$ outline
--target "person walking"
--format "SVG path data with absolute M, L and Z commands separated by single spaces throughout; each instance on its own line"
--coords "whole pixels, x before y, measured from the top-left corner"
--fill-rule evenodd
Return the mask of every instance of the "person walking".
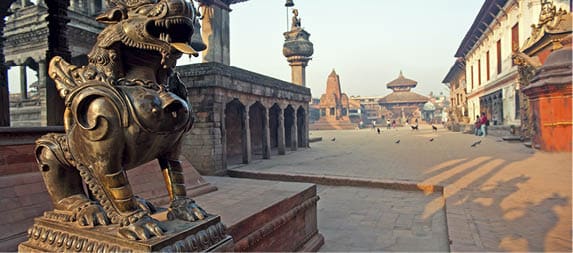
M 480 122 L 480 126 L 481 136 L 486 136 L 487 134 L 487 126 L 489 125 L 489 121 L 487 117 L 485 112 L 482 112 L 481 115 Z
M 478 115 L 476 115 L 476 120 L 474 124 L 474 134 L 477 136 L 481 135 L 480 134 L 480 116 Z
M 386 122 L 387 124 L 387 129 L 390 129 L 391 127 L 391 123 L 389 119 L 388 118 Z

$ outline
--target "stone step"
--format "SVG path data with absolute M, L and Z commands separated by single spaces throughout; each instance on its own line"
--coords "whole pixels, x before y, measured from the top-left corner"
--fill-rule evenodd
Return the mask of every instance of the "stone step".
M 309 140 L 310 143 L 322 141 L 322 137 L 310 137 Z
M 523 141 L 521 137 L 520 136 L 516 136 L 510 135 L 512 136 L 504 136 L 501 138 L 505 141 L 510 142 L 521 142 Z

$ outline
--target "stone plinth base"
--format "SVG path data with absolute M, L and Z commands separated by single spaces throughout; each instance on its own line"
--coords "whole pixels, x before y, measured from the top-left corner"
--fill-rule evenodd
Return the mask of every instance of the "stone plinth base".
M 324 238 L 319 232 L 317 226 L 317 202 L 319 198 L 316 194 L 316 186 L 313 184 L 230 178 L 222 177 L 204 177 L 208 182 L 216 186 L 219 190 L 214 192 L 197 197 L 196 201 L 202 205 L 205 209 L 221 215 L 223 223 L 227 225 L 229 233 L 235 241 L 235 251 L 239 252 L 248 251 L 273 252 L 280 251 L 284 252 L 301 251 L 307 252 L 317 251 L 324 243 Z
M 158 251 L 167 252 L 212 251 L 233 251 L 233 240 L 226 232 L 224 225 L 220 221 L 220 216 L 208 216 L 205 220 L 194 222 L 176 221 L 165 221 L 165 211 L 153 216 L 164 223 L 165 235 L 142 241 L 136 241 L 120 238 L 117 231 L 119 227 L 115 225 L 109 226 L 98 226 L 91 228 L 79 228 L 69 223 L 54 221 L 43 217 L 36 219 L 34 225 L 28 232 L 28 240 L 19 245 L 19 252 L 62 252 L 66 251 L 87 252 L 154 252 Z

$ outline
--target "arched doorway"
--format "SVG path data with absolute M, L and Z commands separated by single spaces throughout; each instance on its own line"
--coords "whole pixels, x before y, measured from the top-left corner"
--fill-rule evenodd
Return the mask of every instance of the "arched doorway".
M 251 143 L 251 149 L 253 156 L 259 158 L 264 158 L 264 147 L 265 137 L 264 137 L 266 125 L 265 122 L 265 112 L 266 108 L 259 102 L 257 102 L 250 106 L 249 111 L 249 120 Z
M 244 105 L 237 99 L 233 99 L 232 101 L 226 104 L 225 111 L 225 126 L 224 130 L 226 154 L 227 154 L 227 164 L 238 164 L 242 162 L 242 156 L 243 152 L 242 143 L 243 128 L 245 127 L 242 122 L 243 116 L 245 109 Z
M 301 106 L 297 109 L 297 130 L 298 146 L 301 147 L 306 147 L 306 141 L 307 137 L 306 128 L 306 113 L 305 109 Z
M 296 149 L 297 145 L 296 144 L 297 139 L 296 138 L 296 134 L 297 134 L 295 130 L 296 129 L 295 120 L 295 109 L 290 105 L 288 105 L 286 109 L 284 111 L 284 117 L 285 139 L 285 143 L 286 147 L 290 147 L 292 149 Z

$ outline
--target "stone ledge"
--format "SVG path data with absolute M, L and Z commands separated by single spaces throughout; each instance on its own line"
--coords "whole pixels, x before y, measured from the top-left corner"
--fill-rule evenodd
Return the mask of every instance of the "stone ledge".
M 310 89 L 277 79 L 239 68 L 225 65 L 220 63 L 210 62 L 208 63 L 191 64 L 177 67 L 176 69 L 180 74 L 182 79 L 191 78 L 197 78 L 201 76 L 222 76 L 262 86 L 271 88 L 275 90 L 282 90 L 307 96 L 311 95 Z M 214 82 L 210 82 L 207 84 L 202 85 L 199 87 L 215 87 L 218 85 Z M 196 88 L 198 87 L 192 86 Z
M 443 193 L 444 186 L 410 182 L 411 181 L 388 180 L 354 178 L 338 176 L 316 175 L 304 174 L 306 175 L 283 173 L 276 173 L 258 172 L 235 169 L 229 169 L 227 172 L 229 176 L 234 177 L 279 181 L 312 183 L 325 185 L 340 186 L 369 187 L 389 189 L 399 190 Z

